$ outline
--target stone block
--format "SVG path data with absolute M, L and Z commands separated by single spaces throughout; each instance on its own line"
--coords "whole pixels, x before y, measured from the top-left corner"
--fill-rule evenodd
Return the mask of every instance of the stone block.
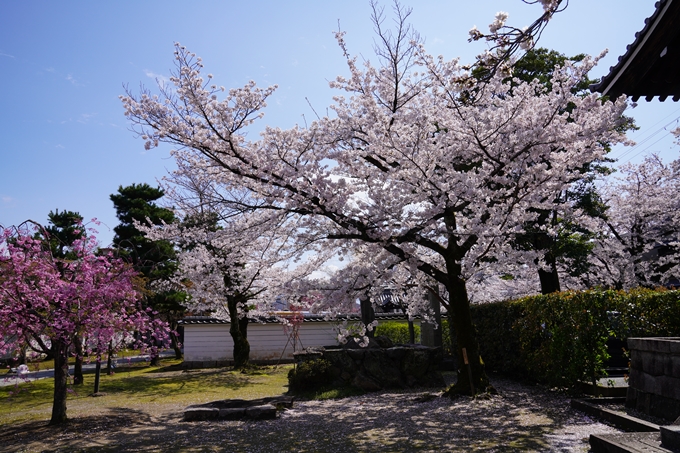
M 673 355 L 680 355 L 680 338 L 676 337 L 670 337 L 665 340 L 668 340 L 669 344 L 669 352 Z
M 654 393 L 659 394 L 661 391 L 661 387 L 660 383 L 656 378 L 656 377 L 646 373 L 647 372 L 638 372 L 634 387 L 639 389 L 648 393 Z M 629 382 L 629 386 L 631 385 Z
M 638 338 L 632 337 L 627 339 L 627 345 L 629 350 L 631 351 L 635 351 L 639 350 L 641 346 L 641 342 L 642 338 Z
M 240 420 L 244 418 L 246 410 L 245 408 L 223 408 L 219 410 L 219 414 L 218 418 L 224 420 Z
M 662 445 L 666 448 L 674 450 L 680 450 L 680 426 L 661 426 L 660 429 Z
M 680 378 L 680 355 L 674 355 L 670 357 L 669 362 L 670 373 L 668 374 L 676 378 Z
M 194 407 L 188 407 L 184 412 L 184 421 L 196 421 L 213 420 L 218 419 L 220 411 L 218 408 Z
M 635 368 L 640 368 L 647 374 L 655 376 L 662 376 L 664 373 L 664 355 L 657 352 L 649 351 L 644 351 L 640 353 L 642 361 L 642 366 Z
M 669 376 L 664 376 L 659 378 L 661 390 L 658 394 L 664 396 L 672 398 L 676 400 L 680 401 L 680 379 Z
M 322 358 L 323 354 L 322 350 L 312 349 L 314 348 L 309 348 L 302 351 L 297 351 L 293 353 L 295 363 L 298 363 L 306 361 L 309 361 L 317 359 Z
M 359 364 L 364 361 L 363 360 L 366 352 L 365 348 L 364 350 L 360 349 L 347 349 L 345 351 L 349 357 L 353 360 L 358 364 Z
M 382 348 L 387 349 L 395 347 L 392 341 L 389 337 L 382 335 L 374 338 L 375 342 Z
M 680 415 L 680 401 L 660 395 L 651 395 L 651 401 L 649 414 L 666 420 L 670 423 Z
M 365 391 L 377 391 L 382 389 L 379 383 L 364 374 L 360 372 L 353 378 L 352 385 L 356 387 Z
M 245 409 L 245 414 L 247 418 L 254 420 L 262 420 L 275 419 L 277 412 L 276 407 L 270 404 L 264 404 L 266 405 L 261 405 L 249 407 Z
M 653 337 L 649 338 L 628 338 L 628 350 L 651 351 L 656 351 L 664 353 L 680 353 L 680 338 L 674 337 Z
M 323 354 L 323 358 L 327 360 L 335 367 L 343 371 L 346 371 L 352 373 L 356 370 L 356 365 L 354 361 L 350 358 L 345 350 L 338 349 L 336 350 L 326 350 Z
M 408 348 L 404 347 L 397 346 L 387 349 L 385 352 L 388 357 L 393 360 L 398 362 L 402 361 L 407 352 Z
M 631 350 L 630 353 L 630 365 L 631 369 L 642 369 L 642 356 L 641 351 L 635 350 Z
M 648 346 L 650 350 L 657 351 L 661 353 L 670 353 L 670 345 L 671 343 L 664 338 L 653 338 L 649 340 Z
M 399 362 L 391 360 L 382 350 L 371 350 L 366 352 L 363 363 L 364 369 L 369 377 L 380 383 L 382 387 L 389 388 L 403 388 L 405 385 L 401 377 L 401 373 L 399 367 Z

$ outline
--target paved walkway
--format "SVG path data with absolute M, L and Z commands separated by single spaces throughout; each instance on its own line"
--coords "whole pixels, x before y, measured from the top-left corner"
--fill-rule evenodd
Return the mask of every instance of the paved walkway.
M 36 380 L 54 377 L 54 369 L 38 370 L 21 374 L 8 372 L 4 374 L 0 374 L 0 386 L 8 386 Z M 140 362 L 149 360 L 149 356 L 132 356 L 134 357 L 116 358 L 115 361 L 119 365 L 125 364 L 127 362 Z M 91 362 L 89 363 L 83 363 L 83 371 L 94 371 L 96 367 L 96 362 Z M 161 357 L 174 357 L 174 351 L 166 351 L 161 353 Z M 74 370 L 74 366 L 69 366 L 69 374 L 73 376 Z M 102 369 L 106 369 L 106 362 L 102 360 Z

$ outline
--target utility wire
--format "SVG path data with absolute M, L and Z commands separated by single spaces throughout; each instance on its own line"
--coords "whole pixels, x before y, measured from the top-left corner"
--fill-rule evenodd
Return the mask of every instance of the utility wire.
M 663 126 L 649 134 L 635 145 L 629 148 L 617 158 L 620 159 L 636 151 L 660 133 L 668 130 L 667 128 L 680 119 L 679 115 Z M 666 138 L 668 138 L 664 134 L 661 138 L 655 141 L 641 151 L 628 158 L 624 163 L 628 162 L 642 153 L 650 149 L 653 145 Z M 679 109 L 667 115 L 652 125 L 650 129 L 665 121 L 667 118 L 677 114 L 680 110 Z

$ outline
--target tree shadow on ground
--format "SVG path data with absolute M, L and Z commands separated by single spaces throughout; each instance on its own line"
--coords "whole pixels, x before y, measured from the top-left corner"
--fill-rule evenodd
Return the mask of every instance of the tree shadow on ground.
M 371 394 L 337 400 L 300 402 L 273 421 L 227 421 L 183 422 L 181 409 L 155 418 L 142 410 L 135 411 L 127 408 L 112 408 L 104 415 L 73 420 L 65 427 L 48 427 L 43 424 L 29 423 L 0 430 L 0 445 L 11 447 L 6 451 L 22 451 L 15 442 L 20 441 L 25 451 L 40 451 L 40 445 L 51 445 L 50 451 L 162 451 L 167 452 L 184 451 L 267 452 L 279 451 L 314 452 L 372 452 L 479 451 L 567 451 L 577 443 L 587 449 L 587 440 L 568 437 L 570 430 L 577 431 L 580 425 L 591 423 L 588 419 L 570 409 L 568 398 L 541 389 L 505 381 L 494 383 L 501 394 L 483 398 L 460 397 L 455 400 L 440 398 L 422 398 L 422 393 L 412 392 Z

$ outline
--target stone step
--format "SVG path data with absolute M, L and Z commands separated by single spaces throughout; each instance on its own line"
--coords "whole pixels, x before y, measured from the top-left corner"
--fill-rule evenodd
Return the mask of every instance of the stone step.
M 623 377 L 629 375 L 629 367 L 625 366 L 626 367 L 622 366 L 623 367 L 607 367 L 606 370 L 608 377 Z
M 654 424 L 646 421 L 609 408 L 610 405 L 617 404 L 622 404 L 626 400 L 623 398 L 590 398 L 586 399 L 571 399 L 571 407 L 610 423 L 621 429 L 628 431 L 645 432 L 659 432 L 659 425 Z
M 671 453 L 674 451 L 666 448 L 661 445 L 661 437 L 659 432 L 636 432 L 634 433 L 604 434 L 595 434 L 591 435 L 589 441 L 593 453 Z
M 597 389 L 594 389 L 592 383 L 583 382 L 581 386 L 581 391 L 586 394 L 595 396 L 606 397 L 626 397 L 627 393 L 628 385 L 627 381 L 622 377 L 611 376 L 609 377 L 602 378 L 597 381 Z

